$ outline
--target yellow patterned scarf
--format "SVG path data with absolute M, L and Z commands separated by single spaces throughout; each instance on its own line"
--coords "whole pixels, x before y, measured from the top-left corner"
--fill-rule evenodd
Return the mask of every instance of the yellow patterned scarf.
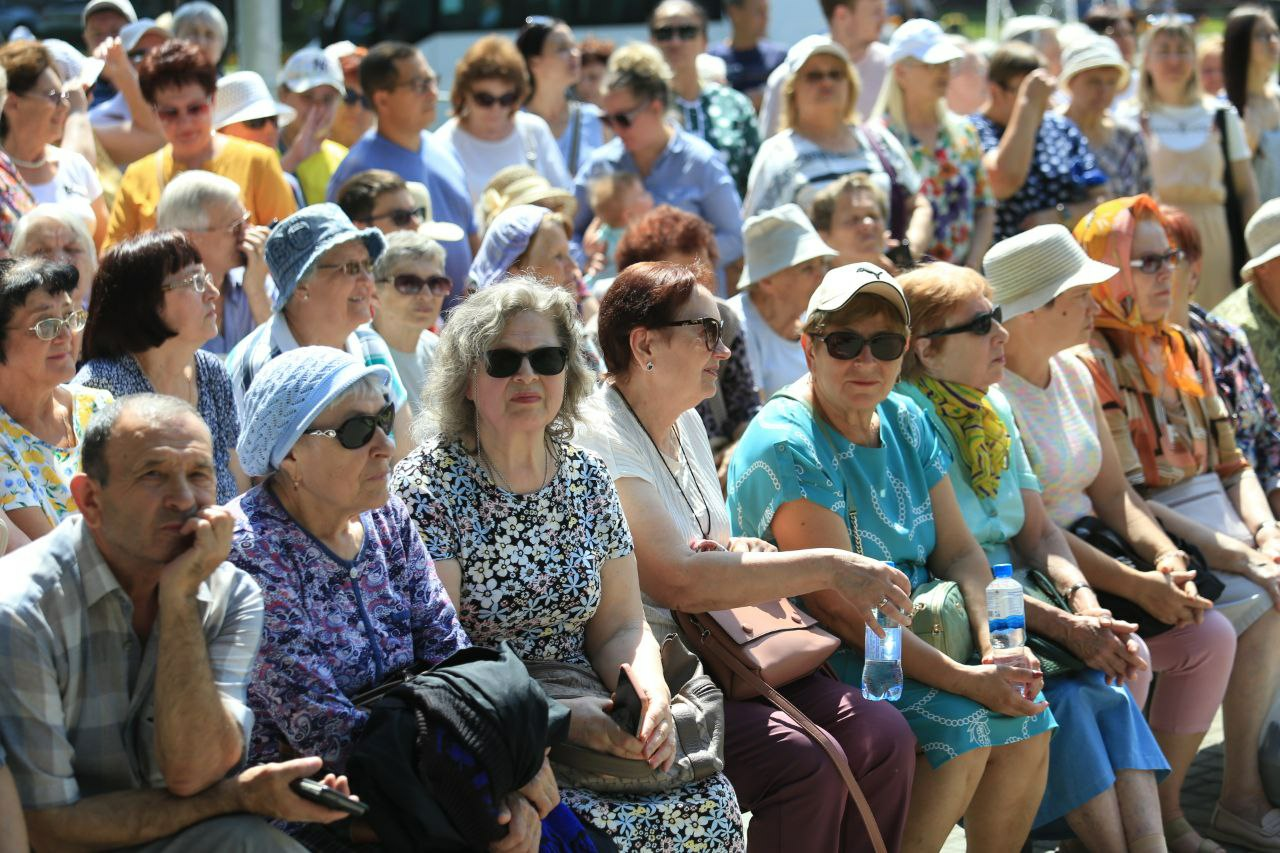
M 999 488 L 1001 476 L 1008 466 L 1010 439 L 1004 423 L 988 399 L 984 391 L 961 383 L 944 381 L 925 376 L 915 380 L 915 385 L 933 405 L 940 419 L 945 423 L 959 447 L 961 458 L 968 468 L 970 485 L 979 497 L 990 499 L 995 497 Z

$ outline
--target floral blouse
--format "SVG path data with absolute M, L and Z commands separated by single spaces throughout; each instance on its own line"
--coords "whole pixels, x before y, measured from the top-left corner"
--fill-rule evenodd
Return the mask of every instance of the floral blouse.
M 401 500 L 392 496 L 385 506 L 361 514 L 365 540 L 355 560 L 339 558 L 291 517 L 266 486 L 259 484 L 228 506 L 236 519 L 230 561 L 253 576 L 262 588 L 265 616 L 263 637 L 249 685 L 249 704 L 256 717 L 249 754 L 252 763 L 271 762 L 298 755 L 321 755 L 328 770 L 341 773 L 368 714 L 351 703 L 352 696 L 383 683 L 387 676 L 416 663 L 434 664 L 471 644 Z
M 1145 141 L 1138 126 L 1124 119 L 1115 118 L 1115 126 L 1106 145 L 1094 150 L 1099 168 L 1107 175 L 1107 198 L 1122 198 L 1152 192 L 1152 181 Z
M 34 198 L 9 157 L 0 150 L 0 250 L 8 247 L 11 242 L 19 219 L 37 205 Z M 0 251 L 1 258 L 5 252 Z
M 697 101 L 676 100 L 684 130 L 703 139 L 719 152 L 734 180 L 740 196 L 745 195 L 749 173 L 761 142 L 755 109 L 747 97 L 734 89 L 715 83 L 706 83 Z

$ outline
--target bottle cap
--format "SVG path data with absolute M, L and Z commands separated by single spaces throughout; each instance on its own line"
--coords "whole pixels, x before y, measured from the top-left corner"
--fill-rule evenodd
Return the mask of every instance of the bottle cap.
M 894 561 L 890 560 L 886 560 L 885 562 L 884 560 L 885 565 L 895 568 L 896 568 L 896 564 Z
M 1012 565 L 1007 563 L 994 564 L 992 567 L 993 574 L 995 578 L 1011 578 L 1012 574 Z

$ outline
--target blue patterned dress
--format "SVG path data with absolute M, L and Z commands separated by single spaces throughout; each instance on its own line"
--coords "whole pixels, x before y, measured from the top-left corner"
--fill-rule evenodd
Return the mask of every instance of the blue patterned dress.
M 633 553 L 632 538 L 607 469 L 597 456 L 572 445 L 557 445 L 562 460 L 551 484 L 536 492 L 521 496 L 499 488 L 461 445 L 436 438 L 415 449 L 396 466 L 391 487 L 405 500 L 430 552 L 436 560 L 458 559 L 462 573 L 458 612 L 469 634 L 477 643 L 494 644 L 505 639 L 522 659 L 560 661 L 590 666 L 585 650 L 587 624 L 601 603 L 601 568 L 604 562 Z M 611 836 L 621 853 L 648 851 L 736 851 L 744 848 L 741 818 L 733 788 L 722 773 L 667 793 L 603 794 L 583 789 L 561 787 L 561 798 L 581 818 Z
M 773 541 L 770 525 L 778 507 L 795 500 L 806 500 L 828 509 L 844 520 L 853 542 L 861 539 L 866 556 L 893 561 L 909 578 L 913 589 L 931 579 L 926 563 L 937 542 L 929 492 L 948 472 L 953 459 L 917 404 L 894 392 L 879 406 L 881 447 L 854 445 L 833 429 L 817 422 L 811 408 L 791 389 L 783 389 L 768 402 L 744 434 L 733 457 L 729 473 L 729 507 L 734 536 L 750 536 Z M 902 697 L 897 703 L 933 768 L 974 749 L 1016 743 L 1057 727 L 1051 710 L 1032 717 L 1009 717 L 995 713 L 971 699 L 906 678 Z M 861 684 L 862 651 L 844 645 L 830 661 L 845 682 Z

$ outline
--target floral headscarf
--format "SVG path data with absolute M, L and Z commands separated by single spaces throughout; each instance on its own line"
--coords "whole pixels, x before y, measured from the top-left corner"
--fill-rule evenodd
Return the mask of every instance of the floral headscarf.
M 1093 286 L 1091 294 L 1102 310 L 1094 323 L 1116 350 L 1131 353 L 1139 366 L 1148 391 L 1159 397 L 1165 387 L 1172 386 L 1195 397 L 1203 397 L 1205 393 L 1196 365 L 1186 350 L 1185 338 L 1179 329 L 1165 318 L 1145 323 L 1139 314 L 1130 260 L 1137 225 L 1141 220 L 1152 219 L 1165 227 L 1157 203 L 1146 194 L 1109 201 L 1098 206 L 1076 225 L 1073 235 L 1091 258 L 1117 267 L 1120 271 L 1108 281 Z

